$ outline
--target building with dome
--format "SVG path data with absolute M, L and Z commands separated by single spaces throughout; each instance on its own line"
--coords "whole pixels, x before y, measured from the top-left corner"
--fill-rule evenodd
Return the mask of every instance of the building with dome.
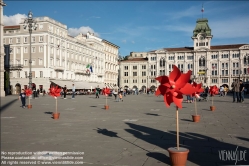
M 172 70 L 174 64 L 184 73 L 191 69 L 192 73 L 191 78 L 198 83 L 201 83 L 205 86 L 210 86 L 215 85 L 220 86 L 225 85 L 229 87 L 235 79 L 240 79 L 245 82 L 249 82 L 249 44 L 212 45 L 211 42 L 213 37 L 211 29 L 208 24 L 208 19 L 204 18 L 197 19 L 195 28 L 192 35 L 193 45 L 192 47 L 164 48 L 147 52 L 131 52 L 128 60 L 122 61 L 120 67 L 121 72 L 120 81 L 120 87 L 135 88 L 146 90 L 147 88 L 154 89 L 159 86 L 159 82 L 155 80 L 156 77 L 169 74 Z

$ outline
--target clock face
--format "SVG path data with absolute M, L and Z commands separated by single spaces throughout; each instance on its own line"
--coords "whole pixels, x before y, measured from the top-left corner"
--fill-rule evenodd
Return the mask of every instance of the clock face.
M 204 36 L 200 36 L 200 40 L 204 40 Z

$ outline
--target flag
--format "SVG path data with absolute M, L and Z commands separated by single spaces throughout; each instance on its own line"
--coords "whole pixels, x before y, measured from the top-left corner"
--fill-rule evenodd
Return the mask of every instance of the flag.
M 202 7 L 201 12 L 204 12 L 204 8 L 202 4 Z
M 216 66 L 214 65 L 213 64 L 212 69 L 216 69 Z
M 204 12 L 204 8 L 202 6 L 201 12 Z
M 91 65 L 90 67 L 90 71 L 93 72 L 92 67 Z
M 85 67 L 88 68 L 90 67 L 90 64 L 89 64 Z

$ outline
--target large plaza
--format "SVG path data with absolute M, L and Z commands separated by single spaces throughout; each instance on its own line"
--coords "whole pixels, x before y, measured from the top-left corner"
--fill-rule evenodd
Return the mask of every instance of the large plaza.
M 14 95 L 1 98 L 1 147 L 2 165 L 10 165 L 12 160 L 14 165 L 40 165 L 44 164 L 49 165 L 63 165 L 57 163 L 60 161 L 69 162 L 65 165 L 114 166 L 159 166 L 170 165 L 169 155 L 166 149 L 176 146 L 176 130 L 175 107 L 173 103 L 170 108 L 166 108 L 162 96 L 158 97 L 151 95 L 129 95 L 125 97 L 123 102 L 115 102 L 113 97 L 108 97 L 109 110 L 104 109 L 105 101 L 105 96 L 101 95 L 97 100 L 94 95 L 86 95 L 78 96 L 72 101 L 71 96 L 67 96 L 67 101 L 58 97 L 58 110 L 60 113 L 60 117 L 57 121 L 51 118 L 51 113 L 55 111 L 55 99 L 49 96 L 41 97 L 37 99 L 31 99 L 32 109 L 25 109 L 21 108 L 21 102 L 16 99 L 19 97 Z M 180 126 L 180 146 L 190 149 L 188 156 L 187 166 L 245 165 L 249 165 L 249 132 L 248 128 L 249 124 L 249 103 L 247 95 L 244 103 L 232 103 L 232 96 L 227 96 L 223 97 L 215 96 L 214 99 L 215 111 L 210 111 L 211 100 L 197 102 L 198 112 L 201 116 L 201 121 L 197 123 L 192 122 L 192 116 L 195 112 L 193 103 L 183 103 L 183 108 L 179 110 Z M 16 156 L 29 158 L 27 159 L 9 159 Z M 237 154 L 232 157 L 228 157 L 228 153 L 232 153 Z M 77 152 L 72 154 L 62 154 L 62 152 Z M 66 159 L 58 159 L 58 157 L 69 157 Z M 27 164 L 19 164 L 23 161 L 27 161 Z M 36 152 L 42 152 L 39 156 Z M 15 154 L 9 152 L 20 152 Z M 237 155 L 237 160 L 233 157 Z

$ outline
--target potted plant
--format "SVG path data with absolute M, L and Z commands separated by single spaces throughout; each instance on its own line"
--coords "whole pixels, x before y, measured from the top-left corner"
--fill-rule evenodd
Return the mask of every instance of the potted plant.
M 32 90 L 30 89 L 25 89 L 25 93 L 29 100 L 29 104 L 27 106 L 28 109 L 31 109 L 32 107 L 32 105 L 30 103 L 30 95 L 32 95 Z
M 109 105 L 107 103 L 107 97 L 110 93 L 110 89 L 106 87 L 106 88 L 103 89 L 103 93 L 106 97 L 106 105 L 104 107 L 107 111 L 109 109 Z
M 217 94 L 218 94 L 219 90 L 215 84 L 214 86 L 210 86 L 209 93 L 212 99 L 212 105 L 210 106 L 210 110 L 213 111 L 215 110 L 215 107 L 213 103 L 213 96 Z
M 57 97 L 60 96 L 61 88 L 58 88 L 58 86 L 53 86 L 49 89 L 50 93 L 49 92 L 50 96 L 54 97 L 56 101 L 56 110 L 53 114 L 52 112 L 53 119 L 59 119 L 60 113 L 58 113 L 57 108 Z
M 173 166 L 177 166 L 180 165 L 182 166 L 186 164 L 186 161 L 188 156 L 189 150 L 186 148 L 179 147 L 179 125 L 178 108 L 182 108 L 183 95 L 191 94 L 194 93 L 193 88 L 188 88 L 193 86 L 192 85 L 188 83 L 192 72 L 190 71 L 184 74 L 174 65 L 173 66 L 173 71 L 168 75 L 170 76 L 161 76 L 156 78 L 160 83 L 160 85 L 157 90 L 156 93 L 157 97 L 160 94 L 164 96 L 164 100 L 166 107 L 169 107 L 172 102 L 176 105 L 176 126 L 177 130 L 176 131 L 177 135 L 176 136 L 177 140 L 176 143 L 177 147 L 174 147 L 168 148 L 169 155 Z
M 194 81 L 192 85 L 191 83 L 193 90 L 195 92 L 190 95 L 195 98 L 195 103 L 194 101 L 195 105 L 195 115 L 192 115 L 193 122 L 199 122 L 200 120 L 200 115 L 197 114 L 197 98 L 199 97 L 200 93 L 204 91 L 203 87 L 202 89 L 202 84 L 200 84 L 202 83 L 198 84 L 195 82 Z

